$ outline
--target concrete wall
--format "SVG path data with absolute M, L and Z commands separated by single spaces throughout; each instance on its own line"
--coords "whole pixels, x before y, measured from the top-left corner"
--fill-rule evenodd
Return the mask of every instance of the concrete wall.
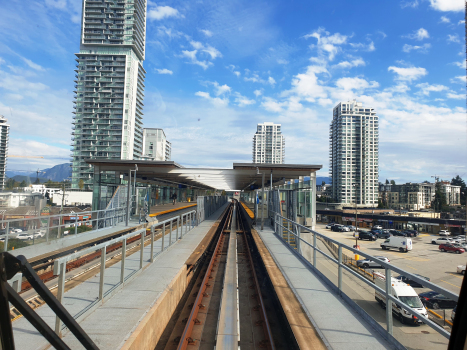
M 91 205 L 92 203 L 92 191 L 66 191 L 65 194 L 64 204 L 67 205 Z M 59 205 L 61 205 L 62 201 L 62 194 L 54 194 L 52 198 L 53 203 Z

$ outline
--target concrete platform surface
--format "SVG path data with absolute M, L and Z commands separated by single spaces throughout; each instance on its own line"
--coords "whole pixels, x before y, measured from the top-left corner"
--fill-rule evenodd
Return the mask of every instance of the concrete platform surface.
M 148 312 L 171 287 L 174 279 L 183 272 L 186 277 L 186 267 L 185 262 L 197 247 L 211 227 L 222 213 L 225 208 L 226 204 L 198 226 L 191 230 L 180 240 L 176 241 L 175 234 L 171 234 L 173 243 L 169 248 L 154 259 L 154 263 L 149 264 L 150 252 L 150 245 L 146 246 L 144 250 L 144 265 L 148 264 L 140 273 L 114 295 L 84 318 L 80 323 L 82 327 L 101 350 L 108 350 L 120 349 L 138 326 Z M 98 295 L 100 273 L 66 292 L 62 303 L 71 315 L 75 315 L 95 301 Z M 13 323 L 15 342 L 17 349 L 27 350 L 46 349 L 50 347 L 47 342 L 29 323 L 26 319 L 21 318 Z M 120 262 L 105 269 L 105 291 L 110 289 L 120 281 Z M 53 330 L 55 323 L 55 316 L 48 306 L 44 305 L 35 310 Z M 139 268 L 139 252 L 127 256 L 125 266 L 125 277 Z M 64 330 L 63 339 L 71 349 L 84 349 L 71 332 Z M 161 239 L 155 241 L 155 252 L 160 251 L 161 247 Z M 168 230 L 165 243 L 167 246 L 169 234 Z
M 371 325 L 367 323 L 347 304 L 322 280 L 306 266 L 304 262 L 289 250 L 286 246 L 274 233 L 270 227 L 264 227 L 263 231 L 257 229 L 258 233 L 299 300 L 307 313 L 312 319 L 310 320 L 316 328 L 328 348 L 336 350 L 358 349 L 365 350 L 394 349 Z

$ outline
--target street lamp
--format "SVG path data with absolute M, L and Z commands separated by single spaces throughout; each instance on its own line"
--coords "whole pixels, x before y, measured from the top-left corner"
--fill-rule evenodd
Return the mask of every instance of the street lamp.
M 466 212 L 466 222 L 464 228 L 464 234 L 467 240 L 467 198 L 466 200 L 465 206 Z M 464 195 L 467 193 L 464 192 L 460 192 Z
M 357 249 L 358 243 L 357 244 L 358 237 L 358 220 L 357 203 L 357 199 L 356 192 L 357 184 L 353 184 L 352 187 L 354 187 L 355 201 L 355 238 L 356 240 L 355 245 Z

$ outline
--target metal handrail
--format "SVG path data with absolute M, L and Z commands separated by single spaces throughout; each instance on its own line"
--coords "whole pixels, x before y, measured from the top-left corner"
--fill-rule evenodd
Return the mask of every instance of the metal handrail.
M 297 253 L 303 257 L 300 247 L 301 242 L 313 249 L 313 260 L 312 265 L 317 269 L 316 256 L 317 251 L 334 263 L 338 264 L 338 287 L 339 293 L 342 293 L 342 268 L 384 295 L 386 299 L 386 315 L 387 331 L 392 337 L 392 302 L 393 302 L 407 311 L 423 320 L 429 326 L 448 339 L 450 338 L 450 333 L 445 330 L 435 323 L 419 313 L 403 302 L 391 295 L 391 272 L 394 271 L 408 277 L 416 282 L 420 283 L 443 295 L 456 301 L 458 301 L 457 295 L 439 286 L 402 269 L 394 266 L 356 249 L 333 239 L 295 222 L 274 212 L 274 233 L 284 240 L 282 235 L 277 232 L 279 227 L 281 233 L 285 229 L 288 234 L 293 234 L 299 244 L 297 244 Z M 342 250 L 343 248 L 372 260 L 384 267 L 385 271 L 386 285 L 386 289 L 384 290 L 377 286 L 373 282 L 362 276 L 346 265 L 342 263 Z M 338 260 L 327 254 L 317 247 L 316 240 L 317 237 L 322 237 L 338 246 Z M 313 244 L 300 237 L 300 233 L 305 231 L 313 234 Z M 283 224 L 284 219 L 288 224 L 286 228 Z M 290 238 L 285 242 L 290 246 Z M 289 224 L 292 224 L 292 230 L 290 230 Z

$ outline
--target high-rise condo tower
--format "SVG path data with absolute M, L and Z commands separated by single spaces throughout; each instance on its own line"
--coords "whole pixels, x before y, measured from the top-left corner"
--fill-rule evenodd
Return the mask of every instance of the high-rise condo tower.
M 72 186 L 76 188 L 82 179 L 86 188 L 92 184 L 92 167 L 85 163 L 84 159 L 139 159 L 142 154 L 142 126 L 145 71 L 143 65 L 145 53 L 146 19 L 147 0 L 83 0 L 83 11 L 81 31 L 80 52 L 76 55 L 77 61 L 72 139 Z
M 339 203 L 371 207 L 378 206 L 378 143 L 379 139 L 378 130 L 378 117 L 373 108 L 363 107 L 362 103 L 354 101 L 340 102 L 333 110 L 333 118 L 330 127 L 330 174 L 332 178 L 332 197 Z
M 253 163 L 269 163 L 280 164 L 284 163 L 285 155 L 285 139 L 281 131 L 281 125 L 270 122 L 265 122 L 265 123 L 257 125 L 257 131 L 253 138 Z

